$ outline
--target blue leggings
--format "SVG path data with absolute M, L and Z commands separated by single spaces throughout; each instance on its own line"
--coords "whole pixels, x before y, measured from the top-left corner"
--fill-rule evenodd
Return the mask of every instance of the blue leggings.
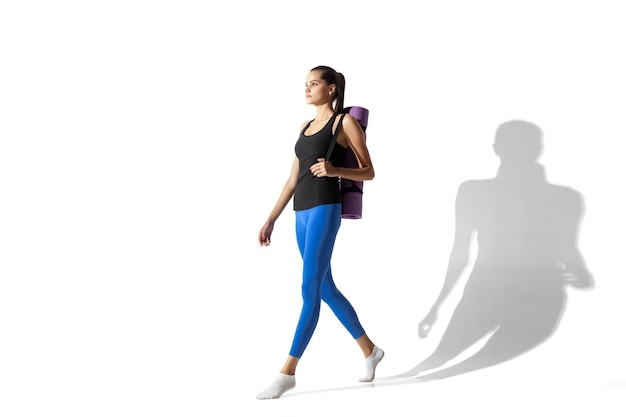
M 313 334 L 319 318 L 321 303 L 323 299 L 343 325 L 355 339 L 365 334 L 354 309 L 350 303 L 336 287 L 332 277 L 330 264 L 335 240 L 341 223 L 341 204 L 325 204 L 306 210 L 296 211 L 296 232 L 298 245 L 303 261 L 303 276 L 302 289 L 303 305 L 290 352 L 290 356 L 301 357 Z

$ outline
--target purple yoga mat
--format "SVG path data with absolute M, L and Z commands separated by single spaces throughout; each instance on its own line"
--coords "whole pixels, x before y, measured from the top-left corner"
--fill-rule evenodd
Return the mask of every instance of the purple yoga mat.
M 351 181 L 341 178 L 340 186 L 342 193 L 342 218 L 349 219 L 358 219 L 362 218 L 362 203 L 363 181 Z M 368 122 L 369 111 L 362 107 L 353 106 L 346 108 L 348 114 L 352 115 L 359 123 L 363 129 L 364 135 Z M 358 168 L 358 162 L 353 152 L 348 148 L 343 166 L 350 168 Z

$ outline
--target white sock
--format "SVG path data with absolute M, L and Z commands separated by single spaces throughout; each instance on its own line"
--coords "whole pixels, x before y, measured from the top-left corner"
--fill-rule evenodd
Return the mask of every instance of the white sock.
M 384 355 L 384 351 L 375 346 L 372 352 L 372 354 L 365 359 L 365 375 L 358 381 L 363 382 L 370 382 L 374 379 L 375 375 L 375 370 L 379 362 L 383 359 Z
M 287 391 L 295 387 L 295 375 L 288 375 L 279 373 L 276 379 L 262 392 L 257 395 L 256 399 L 274 399 L 278 398 L 282 395 Z

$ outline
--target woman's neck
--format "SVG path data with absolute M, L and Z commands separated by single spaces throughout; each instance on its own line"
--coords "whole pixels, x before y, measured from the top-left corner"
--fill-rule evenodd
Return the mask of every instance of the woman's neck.
M 327 121 L 333 116 L 334 112 L 331 106 L 327 104 L 323 104 L 325 105 L 317 106 L 316 109 L 316 115 L 315 120 L 318 121 Z

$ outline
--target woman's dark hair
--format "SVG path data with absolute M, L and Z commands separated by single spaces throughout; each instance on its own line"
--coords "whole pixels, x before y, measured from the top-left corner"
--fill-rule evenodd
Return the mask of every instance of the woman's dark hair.
M 313 71 L 317 71 L 320 73 L 320 77 L 329 85 L 333 84 L 336 86 L 332 100 L 336 102 L 334 108 L 334 113 L 341 113 L 344 109 L 345 80 L 343 74 L 338 72 L 331 67 L 321 65 L 310 70 Z

